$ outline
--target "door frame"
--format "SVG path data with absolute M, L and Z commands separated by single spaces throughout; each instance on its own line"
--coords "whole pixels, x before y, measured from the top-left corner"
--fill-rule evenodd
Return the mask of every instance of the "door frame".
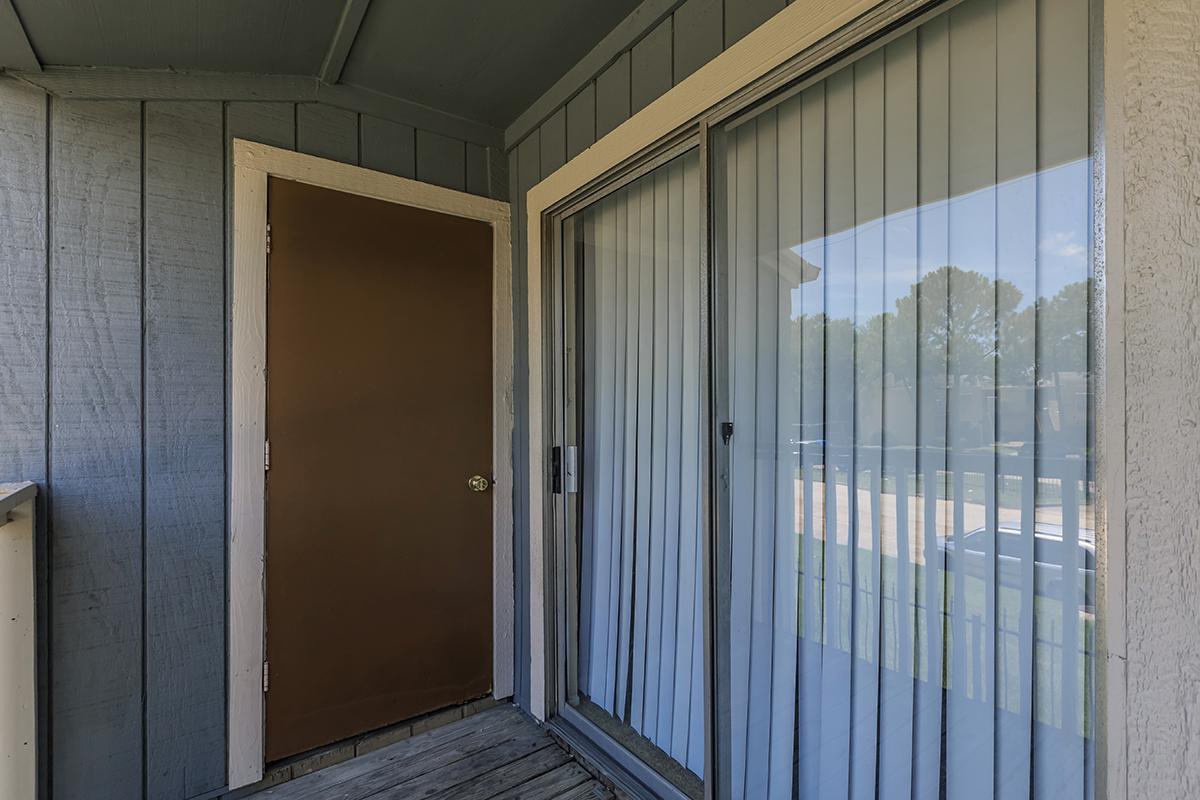
M 363 168 L 241 139 L 233 139 L 233 187 L 232 346 L 228 572 L 228 720 L 227 769 L 229 790 L 260 781 L 265 771 L 265 706 L 263 689 L 265 652 L 265 496 L 267 189 L 270 176 L 488 223 L 493 231 L 492 299 L 493 431 L 493 696 L 499 700 L 513 694 L 514 601 L 513 596 L 513 376 L 512 284 L 509 204 Z

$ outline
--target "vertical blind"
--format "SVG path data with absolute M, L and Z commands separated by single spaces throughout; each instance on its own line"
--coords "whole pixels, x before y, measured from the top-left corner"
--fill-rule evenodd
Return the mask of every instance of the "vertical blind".
M 597 202 L 565 222 L 564 240 L 568 263 L 575 262 L 579 299 L 576 322 L 581 352 L 575 355 L 581 367 L 579 410 L 582 438 L 578 567 L 578 694 L 696 775 L 702 774 L 705 745 L 702 641 L 703 603 L 700 501 L 704 404 L 702 397 L 702 341 L 700 236 L 701 222 L 698 157 L 692 150 Z
M 730 728 L 716 733 L 728 770 L 720 793 L 737 798 L 1091 798 L 1093 791 L 1095 556 L 1089 342 L 1091 231 L 1088 52 L 1089 16 L 1087 0 L 967 0 L 722 130 L 714 141 L 715 218 L 729 354 L 723 370 L 733 434 L 728 450 L 728 530 L 718 549 L 728 580 L 717 615 L 726 671 L 716 676 Z

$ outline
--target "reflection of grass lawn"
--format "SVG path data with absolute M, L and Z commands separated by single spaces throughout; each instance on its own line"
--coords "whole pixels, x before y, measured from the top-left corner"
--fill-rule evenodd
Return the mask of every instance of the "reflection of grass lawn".
M 1064 711 L 1074 710 L 1076 731 L 1082 734 L 1089 726 L 1090 708 L 1085 699 L 1093 694 L 1094 615 L 1082 608 L 1082 596 L 1069 606 L 1076 610 L 1065 619 L 1063 597 L 1042 593 L 1034 598 L 1032 631 L 1021 632 L 1021 618 L 1027 593 L 1003 577 L 996 589 L 994 619 L 989 612 L 989 581 L 971 574 L 961 575 L 938 569 L 938 603 L 942 608 L 942 686 L 971 700 L 993 699 L 998 708 L 1019 714 L 1023 702 L 1022 666 L 1031 671 L 1035 720 L 1061 728 Z M 881 641 L 883 668 L 928 681 L 930 669 L 930 622 L 926 610 L 926 566 L 910 563 L 906 590 L 909 602 L 898 604 L 899 560 L 885 553 L 879 558 L 883 600 L 878 619 L 866 611 L 874 596 L 874 553 L 858 548 L 855 568 L 859 612 L 852 617 L 848 547 L 836 544 L 840 612 L 835 631 L 826 619 L 824 644 L 848 651 L 852 624 L 856 657 L 875 664 Z M 801 569 L 799 579 L 799 634 L 804 637 L 805 577 Z M 823 617 L 825 582 L 819 578 L 812 589 Z M 825 574 L 825 553 L 819 549 L 816 554 L 818 574 Z M 901 650 L 912 653 L 913 665 L 901 666 Z M 1065 636 L 1074 640 L 1071 657 L 1065 659 Z M 1076 674 L 1075 680 L 1064 686 L 1065 671 Z M 907 620 L 900 617 L 901 606 L 907 611 Z M 799 553 L 799 564 L 805 564 L 804 552 Z

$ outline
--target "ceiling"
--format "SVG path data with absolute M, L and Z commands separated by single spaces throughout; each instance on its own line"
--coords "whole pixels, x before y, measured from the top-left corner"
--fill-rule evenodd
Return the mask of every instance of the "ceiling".
M 373 0 L 347 61 L 342 81 L 395 95 L 498 127 L 506 127 L 638 5 L 638 0 Z
M 11 0 L 36 54 L 43 65 L 82 66 L 109 66 L 281 74 L 315 75 L 320 67 L 341 15 L 342 4 L 333 0 Z
M 317 76 L 333 50 L 333 81 L 377 91 L 498 128 L 506 127 L 635 8 L 640 0 L 0 0 L 0 7 L 11 4 L 38 61 L 44 66 L 95 66 Z M 20 67 L 16 58 L 0 48 L 0 66 Z

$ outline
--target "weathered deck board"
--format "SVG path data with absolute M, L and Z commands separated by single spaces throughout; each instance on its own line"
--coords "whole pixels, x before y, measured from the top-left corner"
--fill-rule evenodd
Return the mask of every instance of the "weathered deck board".
M 550 740 L 545 746 L 515 761 L 512 761 L 465 782 L 456 783 L 432 797 L 437 800 L 485 800 L 493 797 L 499 792 L 514 788 L 568 762 L 571 756 Z
M 498 734 L 492 731 L 497 727 L 507 728 L 519 723 L 519 714 L 510 707 L 502 714 L 479 715 L 476 725 L 450 724 L 342 764 L 338 768 L 318 771 L 272 791 L 281 792 L 278 796 L 291 800 L 317 800 L 338 791 L 343 800 L 359 800 L 396 784 L 448 764 L 494 744 Z
M 577 763 L 570 761 L 536 777 L 525 781 L 494 796 L 491 800 L 551 800 L 562 797 L 563 794 L 583 785 L 596 792 L 596 796 L 605 796 L 606 789 L 592 778 L 592 776 Z
M 252 795 L 248 800 L 394 800 L 418 797 L 436 800 L 554 800 L 561 798 L 613 798 L 612 793 L 583 769 L 545 731 L 512 706 L 504 705 L 463 719 L 348 761 Z

